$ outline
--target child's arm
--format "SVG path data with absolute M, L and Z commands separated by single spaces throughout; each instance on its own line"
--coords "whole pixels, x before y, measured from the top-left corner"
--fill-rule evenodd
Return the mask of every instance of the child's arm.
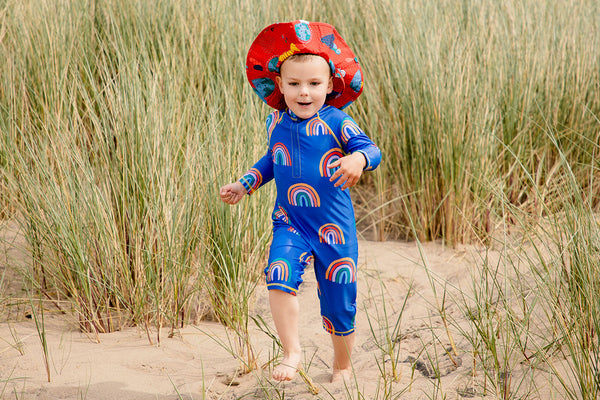
M 374 169 L 379 165 L 381 158 L 381 151 L 350 117 L 346 117 L 342 122 L 339 132 L 343 132 L 339 139 L 344 142 L 344 150 L 348 155 L 329 165 L 329 168 L 340 168 L 332 174 L 330 181 L 335 181 L 334 187 L 342 186 L 342 190 L 353 186 L 357 183 L 361 176 L 363 171 L 370 171 Z
M 358 151 L 341 158 L 328 166 L 330 168 L 339 168 L 330 178 L 331 182 L 336 181 L 334 185 L 336 187 L 342 185 L 342 190 L 353 186 L 357 183 L 361 176 L 363 171 L 367 164 L 366 156 L 361 152 Z
M 243 185 L 238 181 L 231 183 L 226 185 L 220 188 L 220 196 L 222 201 L 228 204 L 233 205 L 240 201 L 247 192 Z
M 251 194 L 266 183 L 273 179 L 273 167 L 270 149 L 258 162 L 237 181 L 226 185 L 220 188 L 220 193 L 221 200 L 228 204 L 234 205 L 242 199 L 245 194 Z
M 223 202 L 233 205 L 239 202 L 246 194 L 250 195 L 262 186 L 270 181 L 274 178 L 272 153 L 269 148 L 265 155 L 249 170 L 237 181 L 226 185 L 220 188 L 220 197 Z M 271 114 L 267 120 L 267 131 L 273 119 L 280 120 L 278 110 Z

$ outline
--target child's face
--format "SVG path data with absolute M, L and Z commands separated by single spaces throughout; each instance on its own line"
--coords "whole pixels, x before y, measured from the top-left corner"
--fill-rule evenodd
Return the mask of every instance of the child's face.
M 280 74 L 277 78 L 277 82 L 280 90 L 284 97 L 286 104 L 293 113 L 300 118 L 305 119 L 312 117 L 322 107 L 325 102 L 327 94 L 331 93 L 333 88 L 333 84 L 328 63 L 321 56 L 312 56 L 301 60 L 291 59 L 287 60 L 281 65 Z

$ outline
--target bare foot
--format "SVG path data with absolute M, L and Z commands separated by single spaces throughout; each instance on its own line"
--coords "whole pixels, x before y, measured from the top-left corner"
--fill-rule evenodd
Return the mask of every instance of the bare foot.
M 284 357 L 280 364 L 275 367 L 272 374 L 272 379 L 279 381 L 290 381 L 295 377 L 297 370 L 301 357 L 301 353 L 294 354 L 290 354 Z
M 349 382 L 352 377 L 352 368 L 347 368 L 349 369 L 333 369 L 331 381 L 333 383 L 341 382 L 344 381 Z

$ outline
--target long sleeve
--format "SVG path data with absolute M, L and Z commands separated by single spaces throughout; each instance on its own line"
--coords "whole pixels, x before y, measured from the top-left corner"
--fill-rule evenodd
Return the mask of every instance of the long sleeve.
M 381 158 L 381 151 L 374 143 L 360 128 L 354 121 L 352 118 L 348 117 L 342 121 L 341 137 L 342 141 L 345 145 L 345 150 L 347 154 L 353 153 L 358 151 L 364 155 L 367 162 L 364 170 L 367 171 L 374 170 L 380 164 Z
M 265 184 L 272 180 L 274 176 L 272 158 L 270 149 L 266 154 L 250 169 L 239 179 L 249 195 L 250 195 Z

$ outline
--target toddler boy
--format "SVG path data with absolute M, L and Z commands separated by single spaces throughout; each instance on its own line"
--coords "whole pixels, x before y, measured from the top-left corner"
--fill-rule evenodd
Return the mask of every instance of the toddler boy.
M 348 188 L 356 184 L 363 171 L 377 168 L 381 157 L 380 151 L 351 118 L 341 110 L 357 98 L 362 92 L 361 65 L 332 25 L 298 20 L 290 23 L 274 24 L 264 29 L 254 41 L 248 53 L 246 69 L 248 78 L 256 93 L 269 105 L 276 109 L 267 119 L 266 125 L 269 141 L 268 151 L 239 181 L 223 186 L 220 191 L 221 200 L 229 204 L 237 204 L 245 194 L 250 194 L 274 178 L 277 188 L 277 198 L 273 213 L 273 235 L 268 264 L 265 271 L 272 317 L 283 348 L 284 358 L 274 369 L 272 378 L 281 381 L 293 379 L 301 360 L 301 349 L 298 331 L 299 305 L 296 296 L 306 266 L 313 260 L 317 280 L 323 326 L 332 338 L 334 354 L 332 381 L 350 377 L 352 372 L 351 357 L 354 341 L 354 321 L 356 313 L 356 284 L 358 248 L 354 212 Z

